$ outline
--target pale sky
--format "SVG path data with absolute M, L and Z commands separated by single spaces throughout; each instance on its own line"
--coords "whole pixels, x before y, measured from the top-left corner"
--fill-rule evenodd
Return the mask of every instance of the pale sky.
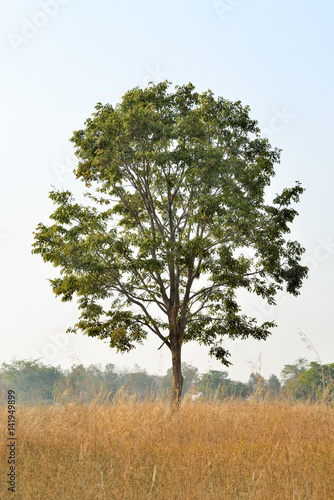
M 310 268 L 310 274 L 299 297 L 281 296 L 275 309 L 241 294 L 241 304 L 245 313 L 251 313 L 262 321 L 275 319 L 279 325 L 267 341 L 240 341 L 227 343 L 232 353 L 229 377 L 247 381 L 252 370 L 257 369 L 266 377 L 273 373 L 279 376 L 282 367 L 300 357 L 316 360 L 317 354 L 323 363 L 334 362 L 334 338 L 332 313 L 334 265 L 333 189 L 334 181 L 333 167 L 334 9 L 333 2 L 245 0 L 191 0 L 160 2 L 151 0 L 118 2 L 78 0 L 19 0 L 1 7 L 1 138 L 0 299 L 1 303 L 0 342 L 0 362 L 26 358 L 40 358 L 45 363 L 69 368 L 72 364 L 111 363 L 121 367 L 137 364 L 151 373 L 164 373 L 171 364 L 169 350 L 160 349 L 160 340 L 151 336 L 145 345 L 126 355 L 118 354 L 100 340 L 63 333 L 77 318 L 76 303 L 64 303 L 53 295 L 48 280 L 59 273 L 37 255 L 31 255 L 32 233 L 39 222 L 47 223 L 54 206 L 47 196 L 53 186 L 79 193 L 81 186 L 72 173 L 74 160 L 69 140 L 74 130 L 82 128 L 97 102 L 116 103 L 128 89 L 167 79 L 176 85 L 192 82 L 198 91 L 211 89 L 215 95 L 251 106 L 251 114 L 273 146 L 283 149 L 274 183 L 268 192 L 270 196 L 299 180 L 306 189 L 297 208 L 300 214 L 293 226 L 291 237 L 306 247 L 305 262 Z M 198 367 L 202 373 L 210 369 L 226 370 L 221 364 L 208 356 L 208 349 L 194 344 L 184 345 L 183 360 Z M 309 351 L 298 331 L 305 333 L 319 354 Z

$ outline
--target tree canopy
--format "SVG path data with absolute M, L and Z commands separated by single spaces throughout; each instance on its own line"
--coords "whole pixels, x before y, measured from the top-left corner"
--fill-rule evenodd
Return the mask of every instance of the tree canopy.
M 334 394 L 334 363 L 330 364 L 323 364 L 313 361 L 309 363 L 305 358 L 299 358 L 293 365 L 285 365 L 281 373 L 281 376 L 284 382 L 284 390 L 291 398 L 308 400 L 313 401 L 320 399 L 327 401 L 332 401 Z
M 54 394 L 53 391 L 55 385 L 63 382 L 65 378 L 60 367 L 46 366 L 37 360 L 15 360 L 10 363 L 2 363 L 0 366 L 0 391 L 5 388 L 14 390 L 20 403 L 35 402 L 43 401 L 44 402 L 52 402 Z
M 86 205 L 77 203 L 69 191 L 51 190 L 50 197 L 57 207 L 51 215 L 52 225 L 39 224 L 35 233 L 34 251 L 60 270 L 61 277 L 50 280 L 54 293 L 69 302 L 76 294 L 81 314 L 74 331 L 80 330 L 90 336 L 108 340 L 111 346 L 124 353 L 143 342 L 150 331 L 171 351 L 173 366 L 172 401 L 179 402 L 182 390 L 181 349 L 184 342 L 195 341 L 210 347 L 210 353 L 228 366 L 228 351 L 224 347 L 224 337 L 266 339 L 275 323 L 256 324 L 256 319 L 243 315 L 235 293 L 240 287 L 260 296 L 274 305 L 276 292 L 285 286 L 288 293 L 298 294 L 308 269 L 300 263 L 303 249 L 298 242 L 287 240 L 286 236 L 297 213 L 291 203 L 298 202 L 303 189 L 299 182 L 277 194 L 271 205 L 265 202 L 265 191 L 275 173 L 274 168 L 280 159 L 280 151 L 271 147 L 267 139 L 262 138 L 256 121 L 250 118 L 248 107 L 213 95 L 211 90 L 198 94 L 192 84 L 178 86 L 170 93 L 168 81 L 142 89 L 135 88 L 127 92 L 117 106 L 97 104 L 93 116 L 87 119 L 84 128 L 75 132 L 72 138 L 79 162 L 74 174 L 88 188 Z

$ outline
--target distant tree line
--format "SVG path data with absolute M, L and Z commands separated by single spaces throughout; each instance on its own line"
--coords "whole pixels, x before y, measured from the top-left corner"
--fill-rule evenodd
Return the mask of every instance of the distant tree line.
M 134 396 L 138 399 L 153 398 L 162 395 L 169 397 L 173 368 L 169 368 L 164 376 L 151 375 L 136 365 L 132 371 L 118 369 L 112 364 L 107 364 L 104 369 L 98 365 L 91 365 L 87 367 L 80 365 L 72 366 L 71 370 L 64 370 L 60 367 L 46 366 L 37 360 L 22 360 L 1 364 L 0 369 L 0 394 L 2 404 L 6 402 L 6 390 L 11 389 L 15 391 L 19 403 L 28 405 L 35 404 L 53 404 L 57 402 L 64 403 L 73 401 L 90 402 L 98 397 L 102 401 L 112 401 L 118 393 L 126 397 Z M 276 375 L 272 375 L 266 380 L 258 373 L 252 373 L 247 383 L 229 379 L 227 371 L 211 370 L 201 375 L 197 368 L 184 362 L 182 367 L 184 376 L 183 396 L 191 399 L 206 398 L 213 398 L 221 399 L 234 397 L 244 399 L 285 397 L 293 400 L 314 401 L 324 399 L 331 401 L 334 395 L 334 364 L 322 365 L 317 362 L 309 362 L 302 357 L 293 364 L 285 365 L 281 373 L 281 381 Z

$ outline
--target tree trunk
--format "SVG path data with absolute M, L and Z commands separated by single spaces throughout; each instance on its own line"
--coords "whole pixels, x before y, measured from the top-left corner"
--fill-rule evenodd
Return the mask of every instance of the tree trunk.
M 172 383 L 170 404 L 172 408 L 178 408 L 181 403 L 182 391 L 183 383 L 183 379 L 181 367 L 181 345 L 176 348 L 172 349 L 172 360 L 173 374 Z

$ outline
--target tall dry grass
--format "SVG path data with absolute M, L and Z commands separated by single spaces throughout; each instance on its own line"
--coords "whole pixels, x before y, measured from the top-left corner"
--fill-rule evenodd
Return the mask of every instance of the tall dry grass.
M 187 500 L 196 499 L 313 499 L 330 500 L 334 498 L 334 409 L 324 405 L 291 404 L 286 402 L 190 402 L 183 404 L 179 412 L 170 414 L 167 402 L 141 402 L 119 400 L 112 405 L 92 404 L 88 406 L 71 404 L 49 407 L 17 408 L 17 494 L 6 493 L 5 479 L 8 467 L 6 463 L 6 411 L 2 409 L 1 428 L 1 498 L 38 499 L 139 499 L 183 499 Z

